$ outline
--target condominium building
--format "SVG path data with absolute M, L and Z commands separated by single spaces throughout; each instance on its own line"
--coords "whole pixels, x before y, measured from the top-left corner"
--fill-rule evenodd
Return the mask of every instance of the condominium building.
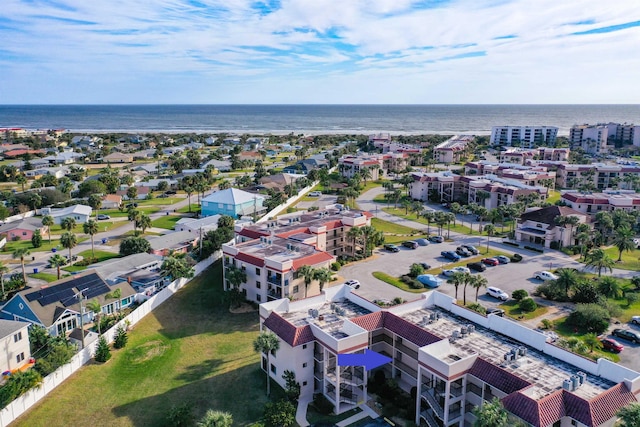
M 470 162 L 465 165 L 465 175 L 494 175 L 501 178 L 517 181 L 522 184 L 535 187 L 537 186 L 551 188 L 555 188 L 556 175 L 556 171 L 549 171 L 546 167 L 530 166 L 526 166 L 515 164 L 494 163 L 484 161 L 480 162 Z
M 338 160 L 338 169 L 342 176 L 349 179 L 361 173 L 364 170 L 368 168 L 371 180 L 375 180 L 379 179 L 379 170 L 382 170 L 383 166 L 383 155 L 361 155 L 357 156 L 351 155 L 345 155 Z
M 521 165 L 525 165 L 529 163 L 533 160 L 564 161 L 568 161 L 570 150 L 567 148 L 554 148 L 543 147 L 536 149 L 512 148 L 500 153 L 500 163 L 509 163 Z
M 556 174 L 556 185 L 561 188 L 574 189 L 582 186 L 586 186 L 600 190 L 611 188 L 633 189 L 640 179 L 640 167 L 629 165 L 614 165 L 599 163 L 591 164 L 558 164 Z
M 340 414 L 370 400 L 368 390 L 370 382 L 382 371 L 386 379 L 393 378 L 401 388 L 416 399 L 407 409 L 417 425 L 470 427 L 475 420 L 472 409 L 497 397 L 509 412 L 531 426 L 612 426 L 621 407 L 636 401 L 640 391 L 640 374 L 605 359 L 594 362 L 556 346 L 547 335 L 530 329 L 509 319 L 493 315 L 483 316 L 457 304 L 453 298 L 435 291 L 424 293 L 420 299 L 385 310 L 355 294 L 350 287 L 343 285 L 325 290 L 321 295 L 294 302 L 284 298 L 259 305 L 261 330 L 274 332 L 280 340 L 279 350 L 262 359 L 262 369 L 284 387 L 282 375 L 285 370 L 293 371 L 301 385 L 301 398 L 307 398 L 320 392 L 333 404 L 335 413 Z M 371 350 L 390 358 L 390 362 L 367 372 L 363 366 L 347 366 L 339 362 L 338 354 L 362 354 L 366 350 Z
M 535 244 L 550 248 L 552 243 L 555 242 L 562 246 L 576 245 L 577 226 L 573 226 L 565 227 L 557 224 L 555 220 L 559 217 L 576 217 L 578 220 L 578 224 L 589 224 L 589 217 L 584 213 L 565 206 L 549 206 L 542 208 L 534 208 L 522 214 L 518 220 L 515 230 L 515 240 L 531 244 Z
M 608 190 L 601 193 L 586 193 L 571 191 L 563 192 L 560 199 L 573 209 L 586 214 L 594 215 L 600 212 L 610 212 L 616 210 L 635 211 L 640 209 L 640 195 L 632 190 Z
M 356 254 L 357 249 L 347 235 L 351 228 L 371 225 L 371 213 L 357 210 L 346 210 L 335 207 L 329 207 L 324 210 L 284 215 L 272 220 L 255 224 L 235 224 L 235 243 L 222 246 L 225 265 L 234 265 L 247 273 L 247 281 L 240 287 L 250 301 L 264 302 L 269 299 L 285 297 L 298 298 L 315 295 L 320 292 L 319 283 L 315 282 L 306 290 L 302 278 L 295 272 L 303 265 L 309 265 L 316 268 L 327 267 L 339 256 L 352 256 Z M 225 287 L 229 288 L 224 269 Z
M 640 146 L 640 126 L 632 124 L 623 124 L 611 123 L 601 123 L 594 125 L 585 124 L 579 125 L 575 125 L 571 128 L 569 137 L 572 147 L 581 147 L 587 152 L 595 154 L 605 151 L 607 144 L 612 145 L 616 143 L 623 144 L 631 144 L 635 146 Z
M 475 203 L 490 209 L 505 205 L 516 203 L 520 196 L 525 196 L 532 193 L 537 193 L 541 200 L 545 200 L 549 190 L 542 186 L 533 186 L 525 184 L 518 180 L 501 177 L 494 175 L 470 176 L 460 176 L 447 171 L 434 173 L 411 173 L 414 180 L 410 185 L 409 189 L 411 198 L 425 201 L 429 200 L 443 202 Z
M 457 135 L 459 136 L 454 136 L 446 141 L 438 145 L 434 149 L 434 158 L 436 162 L 443 163 L 456 163 L 463 159 L 463 157 L 467 151 L 468 145 L 474 141 L 475 137 L 468 135 Z
M 539 145 L 554 145 L 556 141 L 558 131 L 558 127 L 544 126 L 494 126 L 491 133 L 490 142 L 493 145 L 502 145 L 509 146 L 517 144 L 524 148 L 532 148 Z

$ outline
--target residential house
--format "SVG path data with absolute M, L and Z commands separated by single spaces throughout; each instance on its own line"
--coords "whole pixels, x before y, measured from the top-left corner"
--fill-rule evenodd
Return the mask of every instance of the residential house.
M 28 329 L 31 324 L 27 322 L 0 319 L 0 345 L 3 350 L 0 359 L 0 372 L 4 373 L 17 371 L 26 366 L 30 363 L 31 355 Z
M 80 326 L 80 301 L 91 300 L 97 300 L 101 305 L 101 312 L 107 314 L 114 313 L 118 309 L 130 306 L 134 302 L 136 292 L 125 280 L 110 286 L 94 270 L 88 270 L 83 272 L 43 286 L 26 288 L 13 296 L 0 310 L 0 317 L 4 319 L 15 320 L 32 323 L 45 327 L 52 336 L 58 336 L 65 335 Z M 95 314 L 87 309 L 83 302 L 83 320 L 85 324 L 93 321 Z M 107 294 L 113 293 L 117 289 L 121 290 L 121 299 L 107 298 Z
M 68 217 L 75 219 L 76 222 L 82 224 L 86 222 L 90 218 L 92 213 L 92 209 L 90 206 L 82 205 L 75 205 L 64 208 L 57 209 L 47 208 L 41 208 L 41 215 L 52 215 L 55 224 L 60 224 L 63 219 Z
M 259 183 L 256 187 L 263 189 L 276 189 L 280 191 L 284 191 L 284 188 L 288 185 L 295 185 L 296 181 L 304 175 L 297 174 L 280 173 L 278 174 L 265 176 L 259 179 Z
M 33 158 L 29 160 L 29 163 L 33 169 L 41 169 L 49 167 L 49 162 L 40 158 Z M 22 171 L 26 173 L 25 169 L 24 171 L 25 161 L 21 160 L 17 160 L 19 161 L 12 162 L 11 165 Z
M 149 180 L 134 183 L 134 187 L 148 187 L 152 191 L 157 191 L 160 183 L 163 182 L 167 183 L 169 189 L 177 189 L 179 184 L 178 180 L 172 179 L 147 179 Z
M 102 143 L 103 139 L 96 136 L 91 136 L 86 135 L 82 136 L 74 136 L 71 141 L 71 145 L 75 146 L 79 148 L 86 148 L 99 146 Z
M 150 159 L 154 158 L 156 151 L 155 149 L 147 149 L 145 150 L 141 150 L 131 153 L 133 160 L 141 160 Z
M 219 191 L 212 193 L 201 200 L 201 210 L 202 216 L 210 216 L 218 214 L 231 216 L 232 218 L 236 219 L 244 215 L 251 215 L 260 213 L 266 210 L 263 206 L 264 198 L 262 195 L 250 193 L 234 188 Z
M 300 300 L 280 299 L 262 303 L 259 310 L 261 331 L 274 333 L 279 339 L 279 351 L 261 357 L 262 371 L 284 388 L 283 371 L 292 371 L 301 387 L 301 399 L 312 399 L 315 394 L 322 394 L 333 407 L 333 413 L 342 414 L 369 400 L 368 390 L 375 377 L 390 378 L 412 398 L 407 407 L 414 425 L 459 427 L 475 425 L 474 409 L 497 398 L 512 416 L 530 426 L 577 426 L 612 427 L 621 408 L 637 400 L 640 389 L 640 374 L 603 358 L 592 361 L 555 345 L 547 335 L 505 317 L 481 315 L 457 304 L 454 298 L 436 291 L 425 292 L 418 300 L 384 309 L 361 297 L 348 285 L 327 288 L 320 295 Z M 369 351 L 384 355 L 389 361 L 366 371 L 362 366 L 345 364 L 340 358 L 345 354 L 360 355 Z
M 205 169 L 210 166 L 214 168 L 214 170 L 216 170 L 222 172 L 227 172 L 231 171 L 231 162 L 226 160 L 221 160 L 211 159 L 213 160 L 209 160 L 201 165 L 201 168 Z
M 7 241 L 18 240 L 30 240 L 37 229 L 44 237 L 48 232 L 48 227 L 43 225 L 41 217 L 28 217 L 23 219 L 20 219 L 0 225 L 0 236 L 6 237 Z
M 551 243 L 555 242 L 562 246 L 576 245 L 577 225 L 581 224 L 589 223 L 588 215 L 584 213 L 568 207 L 558 206 L 551 206 L 543 208 L 535 208 L 521 215 L 517 222 L 517 226 L 515 230 L 515 240 L 531 244 L 541 245 L 547 248 L 551 248 Z M 556 218 L 561 217 L 571 217 L 578 217 L 578 223 L 574 226 L 557 225 Z
M 163 260 L 162 256 L 145 253 L 140 253 L 118 258 L 112 259 L 91 265 L 90 268 L 96 271 L 109 284 L 114 284 L 122 281 L 126 281 L 140 294 L 144 294 L 148 296 L 162 289 L 168 285 L 169 280 L 160 273 Z
M 134 200 L 143 200 L 147 199 L 148 196 L 151 191 L 150 187 L 146 186 L 134 186 L 137 190 L 137 194 Z M 116 191 L 116 195 L 122 197 L 122 200 L 132 200 L 128 197 L 127 193 L 128 189 L 122 189 L 124 190 L 120 190 Z
M 262 159 L 262 157 L 260 153 L 255 151 L 244 151 L 239 154 L 238 159 L 242 161 L 246 161 L 245 160 L 254 162 Z
M 218 138 L 209 136 L 205 140 L 205 144 L 208 146 L 212 146 L 216 144 L 217 139 Z
M 102 163 L 132 163 L 134 159 L 133 154 L 126 153 L 115 152 L 108 155 L 102 157 Z
M 183 146 L 173 146 L 171 147 L 166 147 L 162 149 L 163 154 L 166 155 L 170 156 L 176 153 L 182 152 L 185 151 L 185 147 Z
M 106 209 L 117 209 L 121 206 L 122 202 L 122 198 L 120 195 L 114 194 L 109 194 L 104 196 L 103 195 L 101 208 Z
M 32 178 L 37 178 L 41 176 L 47 175 L 51 175 L 58 179 L 59 179 L 65 176 L 69 173 L 69 169 L 66 167 L 44 167 L 46 168 L 41 168 L 29 170 L 24 171 L 24 176 Z
M 85 155 L 81 153 L 77 153 L 70 151 L 66 151 L 61 153 L 56 153 L 56 154 L 44 157 L 43 159 L 48 161 L 51 165 L 72 164 L 85 157 Z
M 189 253 L 196 245 L 200 235 L 185 231 L 180 231 L 166 234 L 161 236 L 151 237 L 147 239 L 151 245 L 150 254 L 162 256 L 167 256 L 173 253 Z
M 306 174 L 312 170 L 322 169 L 320 168 L 329 169 L 329 162 L 327 159 L 318 157 L 313 157 L 297 161 L 294 165 L 288 166 L 282 169 L 284 173 L 302 173 Z
M 221 217 L 221 215 L 214 215 L 197 219 L 195 218 L 183 218 L 176 222 L 173 229 L 177 232 L 189 232 L 200 237 L 209 231 L 216 230 L 218 227 L 218 221 Z

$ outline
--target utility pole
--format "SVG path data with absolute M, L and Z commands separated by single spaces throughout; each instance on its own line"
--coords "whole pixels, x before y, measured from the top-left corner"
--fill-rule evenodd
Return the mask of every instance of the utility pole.
M 199 230 L 199 255 L 200 259 L 202 255 L 202 249 L 203 245 L 202 240 L 202 225 Z
M 84 288 L 86 289 L 81 290 L 75 294 L 74 295 L 75 299 L 79 297 L 80 311 L 80 319 L 81 341 L 81 349 L 85 348 L 84 322 L 83 318 L 84 314 L 83 305 L 82 303 L 84 298 L 83 292 L 87 290 L 89 288 Z

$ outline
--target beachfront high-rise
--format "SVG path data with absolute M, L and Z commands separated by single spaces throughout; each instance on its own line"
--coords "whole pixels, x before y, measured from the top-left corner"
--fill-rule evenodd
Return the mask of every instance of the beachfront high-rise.
M 532 148 L 539 145 L 543 145 L 550 146 L 555 144 L 558 131 L 558 127 L 546 126 L 494 126 L 491 133 L 490 144 L 495 145 L 511 146 L 518 144 L 524 148 Z

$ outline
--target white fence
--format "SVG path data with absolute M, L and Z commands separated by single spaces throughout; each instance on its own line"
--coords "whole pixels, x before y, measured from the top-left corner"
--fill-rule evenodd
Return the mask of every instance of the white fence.
M 274 217 L 299 200 L 307 194 L 318 182 L 318 181 L 315 182 L 299 191 L 297 195 L 295 195 L 288 199 L 282 204 L 277 206 L 270 211 L 262 217 L 255 222 L 260 223 L 266 221 Z
M 85 364 L 93 358 L 98 341 L 96 340 L 72 357 L 71 361 L 43 379 L 42 387 L 32 389 L 12 402 L 5 408 L 0 411 L 0 427 L 7 426 L 69 377 Z M 102 334 L 110 344 L 114 340 L 116 329 L 127 321 L 133 326 L 172 296 L 190 281 L 183 278 L 174 281 L 165 288 L 148 299 L 117 324 Z M 222 256 L 222 252 L 218 251 L 208 258 L 200 262 L 194 267 L 195 277 L 202 273 L 205 269 Z

